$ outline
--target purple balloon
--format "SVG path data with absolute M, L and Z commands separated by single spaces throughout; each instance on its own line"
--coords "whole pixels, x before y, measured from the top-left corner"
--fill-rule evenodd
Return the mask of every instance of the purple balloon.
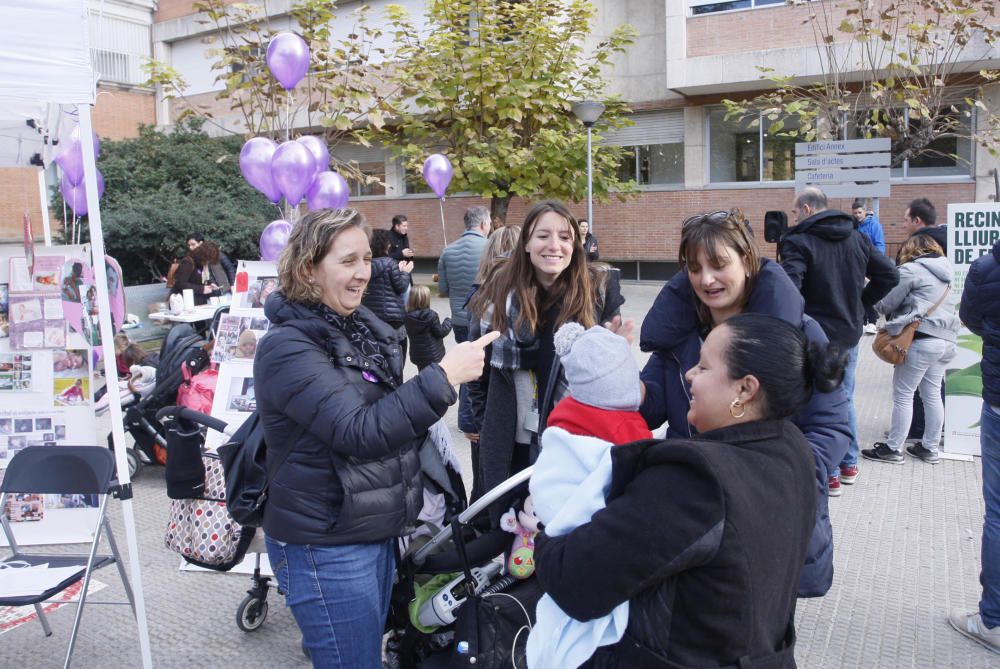
M 281 144 L 275 152 L 271 162 L 271 170 L 274 182 L 285 197 L 288 203 L 293 206 L 297 205 L 311 186 L 316 170 L 316 161 L 311 151 L 302 144 L 292 139 Z
M 444 197 L 453 175 L 453 168 L 451 163 L 447 157 L 441 154 L 432 154 L 425 161 L 422 172 L 424 179 L 427 184 L 439 198 Z
M 308 71 L 310 63 L 310 54 L 307 44 L 299 35 L 289 32 L 282 32 L 273 37 L 268 46 L 266 57 L 267 66 L 273 75 L 287 91 L 293 89 Z
M 277 203 L 281 197 L 281 193 L 274 181 L 271 170 L 271 163 L 277 146 L 272 140 L 262 137 L 256 137 L 247 141 L 241 150 L 239 159 L 241 172 L 249 184 L 262 193 L 273 203 Z
M 67 144 L 63 150 L 55 159 L 56 164 L 60 166 L 64 174 L 69 180 L 70 184 L 77 185 L 83 182 L 83 160 L 82 149 L 79 140 L 71 139 Z
M 307 194 L 308 211 L 313 211 L 317 209 L 331 208 L 336 209 L 345 207 L 349 199 L 349 188 L 342 176 L 335 172 L 329 171 L 323 171 L 316 176 Z
M 60 180 L 60 190 L 66 203 L 74 212 L 78 216 L 82 216 L 88 214 L 88 207 L 84 183 L 74 184 L 69 181 L 65 173 Z M 103 176 L 98 169 L 96 175 L 98 194 L 98 198 L 102 197 L 105 189 L 105 184 Z
M 287 245 L 292 228 L 292 224 L 284 220 L 275 220 L 268 224 L 263 231 L 261 235 L 259 245 L 260 247 L 261 259 L 267 261 L 274 261 L 278 259 L 282 251 Z
M 95 132 L 92 133 L 94 148 L 95 159 L 100 157 L 101 150 L 99 138 Z M 80 141 L 80 127 L 79 125 L 70 133 L 71 141 L 78 143 L 82 148 L 82 144 Z
M 316 175 L 328 169 L 330 162 L 330 156 L 328 148 L 324 140 L 319 137 L 310 135 L 300 137 L 296 140 L 308 148 L 313 155 L 316 161 Z

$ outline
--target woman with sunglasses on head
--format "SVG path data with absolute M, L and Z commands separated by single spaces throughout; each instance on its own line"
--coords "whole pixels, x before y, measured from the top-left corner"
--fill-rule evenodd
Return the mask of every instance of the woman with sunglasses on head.
M 564 322 L 575 321 L 587 328 L 600 323 L 615 322 L 623 302 L 615 272 L 588 265 L 576 219 L 560 201 L 542 201 L 529 210 L 510 256 L 495 270 L 469 301 L 470 340 L 493 331 L 502 333 L 487 353 L 488 365 L 480 379 L 469 384 L 472 432 L 479 435 L 479 466 L 474 474 L 473 499 L 534 462 L 538 453 L 538 436 L 545 427 L 548 410 L 565 395 L 566 385 L 553 342 L 554 333 Z
M 611 479 L 606 506 L 585 523 L 561 536 L 540 535 L 536 540 L 535 571 L 544 590 L 565 613 L 580 621 L 596 620 L 627 601 L 628 621 L 613 643 L 598 648 L 583 667 L 671 668 L 694 667 L 779 669 L 794 667 L 794 615 L 797 583 L 813 528 L 816 498 L 813 450 L 800 429 L 789 420 L 815 392 L 831 391 L 843 378 L 844 356 L 824 345 L 809 341 L 798 325 L 763 314 L 732 315 L 708 334 L 693 366 L 682 371 L 690 388 L 690 405 L 685 418 L 698 435 L 662 441 L 644 440 L 611 448 Z
M 667 437 L 690 438 L 699 432 L 686 418 L 691 404 L 689 385 L 683 374 L 697 363 L 705 337 L 715 328 L 737 313 L 769 314 L 797 327 L 813 342 L 827 344 L 827 338 L 819 324 L 804 313 L 804 299 L 779 264 L 761 257 L 742 212 L 736 209 L 689 217 L 682 226 L 679 260 L 683 267 L 661 291 L 641 326 L 640 349 L 653 353 L 641 374 L 646 393 L 640 410 L 651 430 L 668 421 Z M 847 399 L 841 387 L 828 392 L 817 392 L 792 419 L 805 435 L 815 455 L 817 500 L 816 522 L 799 588 L 799 596 L 809 597 L 825 595 L 833 580 L 833 536 L 828 510 L 828 474 L 846 453 L 850 440 L 847 416 Z

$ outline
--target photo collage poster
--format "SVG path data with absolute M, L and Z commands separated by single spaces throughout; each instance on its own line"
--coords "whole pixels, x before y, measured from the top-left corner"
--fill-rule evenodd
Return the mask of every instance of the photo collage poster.
M 60 256 L 36 256 L 33 268 L 29 268 L 24 258 L 11 258 L 9 265 L 8 304 L 9 338 L 14 349 L 62 348 L 66 346 L 66 328 L 60 291 L 64 258 Z
M 45 329 L 53 325 L 61 330 L 60 347 L 18 348 L 14 346 L 17 324 L 11 322 L 13 314 L 7 311 L 8 337 L 0 337 L 0 477 L 15 453 L 30 446 L 77 445 L 97 445 L 97 438 L 92 397 L 92 351 L 82 333 L 66 327 L 65 313 L 51 302 L 63 303 L 63 269 L 69 257 L 88 255 L 86 246 L 36 248 L 35 272 L 29 272 L 21 247 L 0 248 L 0 297 L 5 297 L 0 307 L 7 306 L 19 296 L 35 297 L 42 315 L 42 342 L 46 340 Z M 14 529 L 19 542 L 26 545 L 67 543 L 88 540 L 81 528 L 90 526 L 79 514 L 90 513 L 95 501 L 91 496 L 23 495 L 8 506 L 8 517 L 18 520 L 25 531 Z M 31 326 L 25 332 L 38 331 Z
M 275 262 L 257 261 L 240 261 L 235 282 L 232 306 L 229 313 L 220 318 L 212 360 L 219 364 L 219 377 L 211 415 L 225 422 L 231 432 L 235 431 L 256 408 L 256 400 L 253 375 L 253 361 L 260 339 L 266 335 L 269 324 L 264 314 L 263 305 L 267 298 L 277 287 L 277 268 Z M 213 451 L 224 442 L 226 437 L 215 430 L 209 430 L 206 439 L 206 447 Z

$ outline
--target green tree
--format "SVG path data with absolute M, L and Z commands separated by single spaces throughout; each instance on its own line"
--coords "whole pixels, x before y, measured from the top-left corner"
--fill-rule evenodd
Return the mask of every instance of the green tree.
M 607 108 L 595 131 L 624 126 L 627 109 L 618 99 L 605 99 L 603 70 L 634 40 L 635 30 L 621 25 L 586 54 L 584 46 L 590 36 L 596 10 L 584 0 L 434 0 L 427 3 L 426 26 L 419 31 L 403 6 L 389 5 L 387 12 L 395 46 L 394 66 L 388 73 L 392 88 L 399 88 L 408 103 L 386 126 L 372 128 L 372 137 L 400 153 L 409 172 L 419 174 L 423 160 L 432 152 L 445 153 L 454 165 L 453 191 L 470 191 L 490 200 L 492 214 L 504 221 L 511 198 L 544 196 L 578 200 L 586 195 L 586 163 L 585 132 L 570 110 L 574 100 L 603 98 Z M 623 152 L 619 147 L 598 147 L 594 154 L 594 194 L 603 201 L 612 190 L 623 196 L 635 186 L 618 180 L 616 171 Z
M 983 61 L 994 56 L 1000 37 L 996 24 L 996 0 L 844 0 L 840 2 L 808 3 L 811 10 L 805 24 L 812 33 L 823 72 L 805 83 L 796 75 L 761 67 L 762 76 L 773 88 L 754 98 L 737 101 L 724 99 L 728 118 L 751 119 L 755 126 L 762 117 L 770 134 L 797 136 L 807 141 L 819 138 L 859 137 L 863 138 L 886 137 L 891 139 L 893 167 L 916 158 L 945 155 L 954 160 L 962 160 L 943 139 L 966 137 L 996 156 L 1000 147 L 1000 116 L 985 107 L 977 90 L 984 82 L 997 80 L 998 72 L 981 69 Z M 800 0 L 788 0 L 789 4 L 805 4 Z
M 393 89 L 386 87 L 382 74 L 384 50 L 376 45 L 383 32 L 368 23 L 369 6 L 365 3 L 341 20 L 352 22 L 347 38 L 333 41 L 331 27 L 336 20 L 336 0 L 302 0 L 291 7 L 288 13 L 309 47 L 311 64 L 308 73 L 293 91 L 285 91 L 266 67 L 266 51 L 271 38 L 285 28 L 272 28 L 265 4 L 234 3 L 223 0 L 203 0 L 192 4 L 200 14 L 200 22 L 212 26 L 220 46 L 209 51 L 216 82 L 224 85 L 215 98 L 228 101 L 236 120 L 226 124 L 220 122 L 206 109 L 193 103 L 186 95 L 186 83 L 177 71 L 164 62 L 152 60 L 145 65 L 151 84 L 161 86 L 165 96 L 184 108 L 179 117 L 198 116 L 218 129 L 246 137 L 265 136 L 280 142 L 293 134 L 293 123 L 323 137 L 329 147 L 344 141 L 367 143 L 364 133 L 357 132 L 362 125 L 382 126 L 384 113 L 392 110 Z M 361 173 L 356 163 L 339 162 L 334 166 L 344 177 L 364 182 L 378 181 Z
M 118 141 L 104 140 L 98 166 L 105 178 L 106 188 L 101 204 L 102 224 L 108 253 L 121 262 L 127 283 L 134 284 L 162 278 L 172 259 L 186 255 L 186 236 L 197 231 L 216 242 L 232 259 L 259 257 L 257 245 L 262 229 L 269 221 L 282 218 L 280 210 L 246 183 L 240 175 L 238 160 L 242 139 L 235 137 L 210 138 L 202 129 L 202 121 L 192 118 L 178 124 L 170 134 L 143 125 L 137 138 Z M 62 219 L 62 206 L 56 190 L 56 215 Z M 71 226 L 64 220 L 64 238 L 68 243 Z

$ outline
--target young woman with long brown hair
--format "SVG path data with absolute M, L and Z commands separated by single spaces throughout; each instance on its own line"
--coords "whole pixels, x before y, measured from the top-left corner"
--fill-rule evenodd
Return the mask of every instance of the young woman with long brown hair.
M 554 330 L 572 320 L 588 328 L 599 323 L 621 324 L 616 318 L 623 303 L 616 272 L 604 267 L 592 267 L 587 264 L 577 221 L 565 205 L 555 201 L 542 201 L 527 213 L 515 250 L 470 300 L 470 339 L 492 331 L 502 333 L 487 353 L 489 365 L 480 379 L 469 384 L 473 421 L 480 439 L 478 464 L 472 494 L 473 498 L 534 462 L 538 452 L 538 436 L 545 427 L 548 411 L 565 393 L 565 380 L 553 346 Z

